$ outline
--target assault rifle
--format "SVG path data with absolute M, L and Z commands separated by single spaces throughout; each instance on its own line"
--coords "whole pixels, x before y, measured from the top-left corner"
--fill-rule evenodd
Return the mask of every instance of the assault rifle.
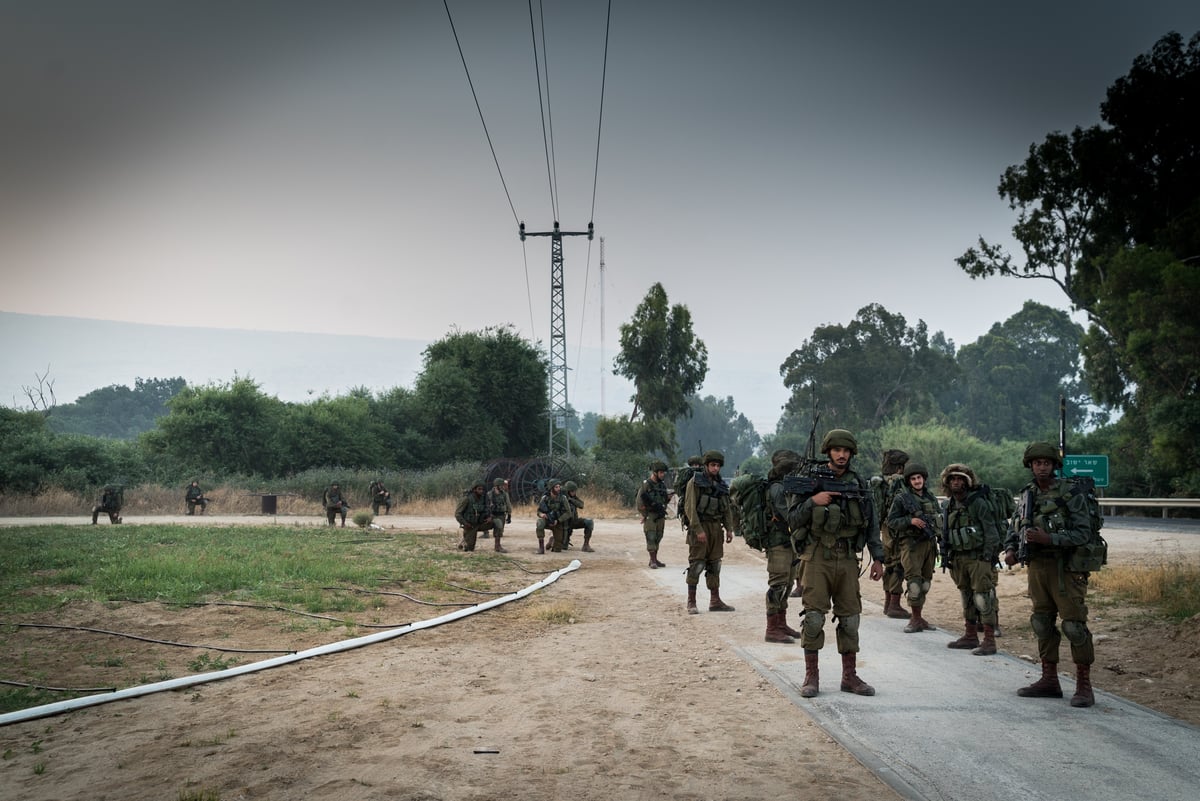
M 928 514 L 923 512 L 921 508 L 917 503 L 915 498 L 910 492 L 900 492 L 898 497 L 905 511 L 910 517 L 919 519 L 925 522 L 926 525 L 924 529 L 919 529 L 924 539 L 933 540 L 937 540 L 937 528 L 934 521 Z
M 1027 565 L 1029 558 L 1029 547 L 1027 539 L 1028 529 L 1033 526 L 1034 506 L 1034 493 L 1031 488 L 1022 493 L 1021 503 L 1018 510 L 1019 517 L 1018 522 L 1018 541 L 1019 545 L 1017 557 L 1020 564 Z
M 809 465 L 807 475 L 794 473 L 784 477 L 781 482 L 785 492 L 805 500 L 810 497 L 821 492 L 839 493 L 839 505 L 848 500 L 869 500 L 868 489 L 855 482 L 840 481 L 826 462 L 817 462 Z

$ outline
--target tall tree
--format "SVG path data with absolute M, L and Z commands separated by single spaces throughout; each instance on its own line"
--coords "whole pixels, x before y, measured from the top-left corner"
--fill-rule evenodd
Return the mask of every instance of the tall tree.
M 444 433 L 456 457 L 485 459 L 500 456 L 524 457 L 545 451 L 548 431 L 548 361 L 537 347 L 518 336 L 511 326 L 488 328 L 481 332 L 454 332 L 427 348 L 424 355 L 424 371 L 415 384 L 419 405 L 436 430 Z
M 814 393 L 819 400 L 822 426 L 856 429 L 877 428 L 886 418 L 905 413 L 934 417 L 938 411 L 935 394 L 955 379 L 957 370 L 953 358 L 953 345 L 938 332 L 931 339 L 924 320 L 909 328 L 903 315 L 890 312 L 877 303 L 860 308 L 855 319 L 847 325 L 834 324 L 819 327 L 780 367 L 784 385 L 793 391 L 786 410 L 793 415 L 802 415 L 810 405 Z
M 728 465 L 733 469 L 760 449 L 762 439 L 746 416 L 737 411 L 732 396 L 721 399 L 709 395 L 702 398 L 695 396 L 689 399 L 690 414 L 679 418 L 675 424 L 677 441 L 687 453 L 699 452 L 699 443 L 704 443 L 706 448 L 713 447 L 723 451 Z
M 635 311 L 630 321 L 620 326 L 620 352 L 614 359 L 614 373 L 632 381 L 635 391 L 630 420 L 673 420 L 689 412 L 688 398 L 700 388 L 707 374 L 707 347 L 694 333 L 690 311 L 680 303 L 670 307 L 666 292 L 661 283 L 655 283 Z
M 59 433 L 77 433 L 105 437 L 131 439 L 153 428 L 157 419 L 168 413 L 167 402 L 186 386 L 186 381 L 181 377 L 166 379 L 151 378 L 145 379 L 138 377 L 132 389 L 123 385 L 114 385 L 94 390 L 80 397 L 73 403 L 57 405 L 49 411 L 48 428 Z

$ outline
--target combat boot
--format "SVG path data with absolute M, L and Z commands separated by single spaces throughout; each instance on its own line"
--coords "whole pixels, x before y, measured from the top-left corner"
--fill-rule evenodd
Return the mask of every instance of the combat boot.
M 1090 666 L 1076 663 L 1076 690 L 1070 701 L 1070 707 L 1090 707 L 1094 705 L 1095 701 L 1090 679 Z
M 710 596 L 709 611 L 730 612 L 735 611 L 735 607 L 727 604 L 722 601 L 719 595 L 719 589 L 710 589 Z
M 658 565 L 655 551 L 648 551 L 649 557 L 648 567 L 651 569 L 657 569 Z
M 694 615 L 699 613 L 696 602 L 697 585 L 688 585 L 687 608 L 687 614 Z
M 805 655 L 805 676 L 800 691 L 801 697 L 810 698 L 817 696 L 819 693 L 819 651 L 806 649 L 804 653 Z
M 888 614 L 891 610 L 892 600 L 891 594 L 885 590 L 885 600 L 883 608 L 883 612 L 886 617 Z
M 1041 677 L 1030 685 L 1018 689 L 1017 694 L 1022 697 L 1047 698 L 1062 698 L 1063 694 L 1057 673 L 1057 664 L 1043 659 L 1041 663 L 1042 673 Z
M 766 615 L 767 621 L 766 632 L 764 638 L 764 642 L 793 644 L 795 641 L 785 629 L 782 619 L 784 618 L 784 613 L 771 613 Z
M 657 558 L 658 551 L 656 549 L 652 554 L 652 560 L 657 568 L 664 568 L 668 566 Z
M 980 644 L 978 636 L 978 628 L 976 622 L 967 622 L 965 625 L 965 632 L 962 637 L 947 644 L 947 647 L 953 649 L 972 649 L 977 648 Z
M 933 626 L 923 619 L 921 612 L 923 605 L 913 604 L 911 608 L 911 616 L 909 624 L 904 629 L 904 633 L 916 633 L 925 631 L 936 630 Z
M 895 619 L 907 619 L 910 615 L 909 610 L 905 609 L 901 604 L 901 597 L 899 593 L 890 593 L 891 600 L 890 611 L 886 612 L 887 617 Z
M 994 627 L 985 623 L 983 627 L 984 633 L 984 637 L 980 646 L 972 651 L 972 655 L 992 655 L 996 653 L 997 649 L 995 641 L 995 636 Z
M 798 577 L 796 580 L 794 589 L 790 592 L 790 597 L 798 598 L 802 597 L 804 588 Z
M 545 552 L 544 541 L 544 537 L 538 537 L 538 547 L 537 554 L 544 554 Z
M 841 691 L 866 696 L 873 696 L 875 692 L 874 688 L 867 684 L 858 677 L 856 671 L 856 653 L 843 653 L 842 658 L 843 669 L 840 687 Z
M 590 541 L 591 535 L 585 533 L 583 544 L 581 550 L 584 552 L 594 552 L 594 549 L 589 545 Z
M 788 635 L 798 640 L 801 638 L 801 632 L 791 628 L 786 622 L 787 614 L 786 610 L 779 614 L 779 621 L 782 628 Z
M 507 553 L 507 550 L 501 546 L 501 537 L 495 537 L 494 540 L 494 551 L 500 553 Z

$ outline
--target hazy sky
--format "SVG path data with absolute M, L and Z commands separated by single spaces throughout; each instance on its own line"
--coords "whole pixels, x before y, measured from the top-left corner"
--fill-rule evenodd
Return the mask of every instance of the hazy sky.
M 549 241 L 517 238 L 517 220 L 540 232 L 553 224 L 527 1 L 451 0 L 450 8 L 508 191 L 501 185 L 442 2 L 220 2 L 0 0 L 0 310 L 175 325 L 437 339 L 449 332 L 510 323 L 530 339 L 549 341 Z M 786 398 L 776 368 L 819 324 L 848 322 L 862 305 L 876 301 L 965 345 L 1031 298 L 1063 308 L 1062 295 L 1038 282 L 968 280 L 952 261 L 981 235 L 1006 242 L 1013 214 L 995 193 L 1000 173 L 1049 132 L 1095 123 L 1106 88 L 1169 30 L 1188 37 L 1200 28 L 1197 2 L 684 2 L 616 0 L 613 4 L 598 170 L 596 160 L 607 1 L 543 1 L 559 212 L 563 230 L 583 230 L 591 219 L 605 242 L 606 274 L 601 290 L 598 241 L 568 237 L 565 246 L 568 358 L 575 370 L 577 348 L 615 355 L 619 330 L 655 280 L 693 313 L 696 333 L 712 351 L 712 375 L 702 391 L 777 410 Z M 745 397 L 747 383 L 728 379 L 738 361 L 763 373 L 763 397 Z M 625 409 L 627 392 L 605 393 L 609 414 Z M 571 395 L 578 409 L 599 410 L 599 400 Z M 756 410 L 760 431 L 775 422 Z

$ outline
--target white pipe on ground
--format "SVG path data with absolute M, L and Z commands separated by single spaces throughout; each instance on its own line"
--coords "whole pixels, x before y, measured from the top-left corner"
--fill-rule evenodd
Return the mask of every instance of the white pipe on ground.
M 525 597 L 554 582 L 563 575 L 578 569 L 581 565 L 580 560 L 573 560 L 569 565 L 550 574 L 544 579 L 514 593 L 430 619 L 356 638 L 335 642 L 294 653 L 232 668 L 123 689 L 117 691 L 52 703 L 0 715 L 0 726 L 50 716 L 77 709 L 201 684 L 276 667 L 318 656 L 337 653 L 396 638 L 412 632 L 448 623 Z

